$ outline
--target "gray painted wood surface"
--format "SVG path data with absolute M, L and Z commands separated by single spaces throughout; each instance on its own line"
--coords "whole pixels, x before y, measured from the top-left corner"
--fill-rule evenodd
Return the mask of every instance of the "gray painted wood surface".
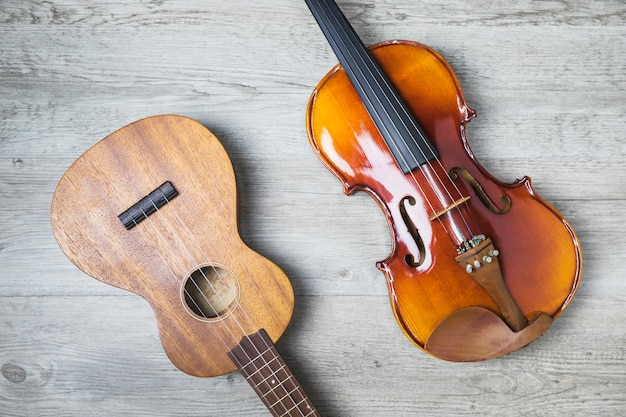
M 151 310 L 142 299 L 84 276 L 63 256 L 51 233 L 48 211 L 55 184 L 71 162 L 98 140 L 130 122 L 149 115 L 175 113 L 198 119 L 219 137 L 231 156 L 239 181 L 241 234 L 249 245 L 278 263 L 291 278 L 297 295 L 294 318 L 278 347 L 324 416 L 500 416 L 625 415 L 626 407 L 625 321 L 626 185 L 624 123 L 626 108 L 626 7 L 622 1 L 343 1 L 338 2 L 367 44 L 394 38 L 418 40 L 438 50 L 454 68 L 470 105 L 479 113 L 467 128 L 470 144 L 484 166 L 505 182 L 529 175 L 538 193 L 556 206 L 572 223 L 583 245 L 584 279 L 572 304 L 546 335 L 526 348 L 502 358 L 480 363 L 458 364 L 436 360 L 413 346 L 398 328 L 389 307 L 385 280 L 373 264 L 387 256 L 391 244 L 387 225 L 375 202 L 363 193 L 345 197 L 338 181 L 322 166 L 308 145 L 304 124 L 305 107 L 314 85 L 337 62 L 303 1 L 271 0 L 172 1 L 2 0 L 0 10 L 0 416 L 269 416 L 239 373 L 203 380 L 176 370 L 162 351 Z

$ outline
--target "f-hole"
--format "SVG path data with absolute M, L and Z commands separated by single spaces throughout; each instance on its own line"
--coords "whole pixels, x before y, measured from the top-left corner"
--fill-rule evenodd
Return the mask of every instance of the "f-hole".
M 239 299 L 240 291 L 239 281 L 232 271 L 222 265 L 212 264 L 208 264 L 200 267 L 188 274 L 184 283 L 182 290 L 182 297 L 187 310 L 195 317 L 202 320 L 212 320 L 225 317 L 231 313 L 238 303 Z
M 407 254 L 405 257 L 405 262 L 412 267 L 418 267 L 423 264 L 426 254 L 424 243 L 418 231 L 406 210 L 405 201 L 412 206 L 416 205 L 416 200 L 411 196 L 405 196 L 400 202 L 400 210 L 402 218 L 410 234 L 413 238 L 418 249 L 419 259 L 415 262 L 415 257 L 411 254 Z

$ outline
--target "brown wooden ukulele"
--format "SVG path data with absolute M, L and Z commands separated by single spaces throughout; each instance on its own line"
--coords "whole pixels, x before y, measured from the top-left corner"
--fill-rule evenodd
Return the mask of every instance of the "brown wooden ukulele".
M 62 250 L 77 267 L 98 280 L 128 290 L 145 298 L 154 310 L 163 346 L 170 360 L 181 370 L 191 375 L 204 377 L 221 375 L 239 369 L 274 416 L 319 416 L 318 412 L 273 345 L 287 327 L 293 310 L 294 296 L 290 281 L 280 268 L 245 245 L 238 234 L 235 176 L 228 156 L 218 139 L 198 122 L 181 116 L 165 115 L 146 118 L 120 129 L 99 142 L 81 156 L 61 178 L 52 200 L 51 219 L 54 234 Z

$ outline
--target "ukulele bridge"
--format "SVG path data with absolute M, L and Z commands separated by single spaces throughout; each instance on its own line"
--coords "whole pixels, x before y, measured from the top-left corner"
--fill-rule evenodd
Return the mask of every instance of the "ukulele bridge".
M 174 187 L 171 182 L 167 181 L 151 192 L 118 216 L 121 222 L 123 223 L 127 230 L 131 229 L 150 215 L 169 202 L 170 200 L 178 195 L 177 191 Z

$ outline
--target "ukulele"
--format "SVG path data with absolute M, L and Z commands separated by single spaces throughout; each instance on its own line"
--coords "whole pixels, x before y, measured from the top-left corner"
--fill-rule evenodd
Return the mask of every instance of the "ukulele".
M 497 180 L 481 166 L 471 151 L 465 136 L 465 126 L 476 114 L 466 103 L 456 76 L 443 57 L 427 46 L 412 41 L 388 41 L 366 48 L 335 2 L 331 0 L 305 0 L 340 62 L 319 82 L 310 99 L 307 111 L 307 131 L 311 145 L 326 167 L 339 178 L 347 194 L 362 189 L 374 197 L 388 220 L 393 245 L 390 257 L 376 264 L 386 277 L 393 312 L 405 335 L 420 348 L 439 358 L 455 361 L 475 361 L 497 357 L 523 347 L 543 334 L 570 303 L 578 287 L 582 270 L 582 257 L 578 240 L 568 221 L 534 191 L 527 177 L 510 184 Z
M 290 281 L 279 267 L 247 246 L 238 235 L 236 212 L 236 186 L 234 173 L 228 156 L 218 139 L 202 125 L 191 119 L 174 115 L 162 115 L 139 120 L 109 135 L 80 156 L 62 177 L 54 194 L 51 207 L 51 221 L 54 234 L 62 250 L 75 265 L 93 278 L 140 295 L 150 303 L 156 317 L 163 348 L 174 365 L 187 374 L 202 377 L 217 376 L 239 369 L 267 407 L 273 416 L 319 416 L 318 412 L 274 346 L 288 325 L 293 311 L 294 295 Z

